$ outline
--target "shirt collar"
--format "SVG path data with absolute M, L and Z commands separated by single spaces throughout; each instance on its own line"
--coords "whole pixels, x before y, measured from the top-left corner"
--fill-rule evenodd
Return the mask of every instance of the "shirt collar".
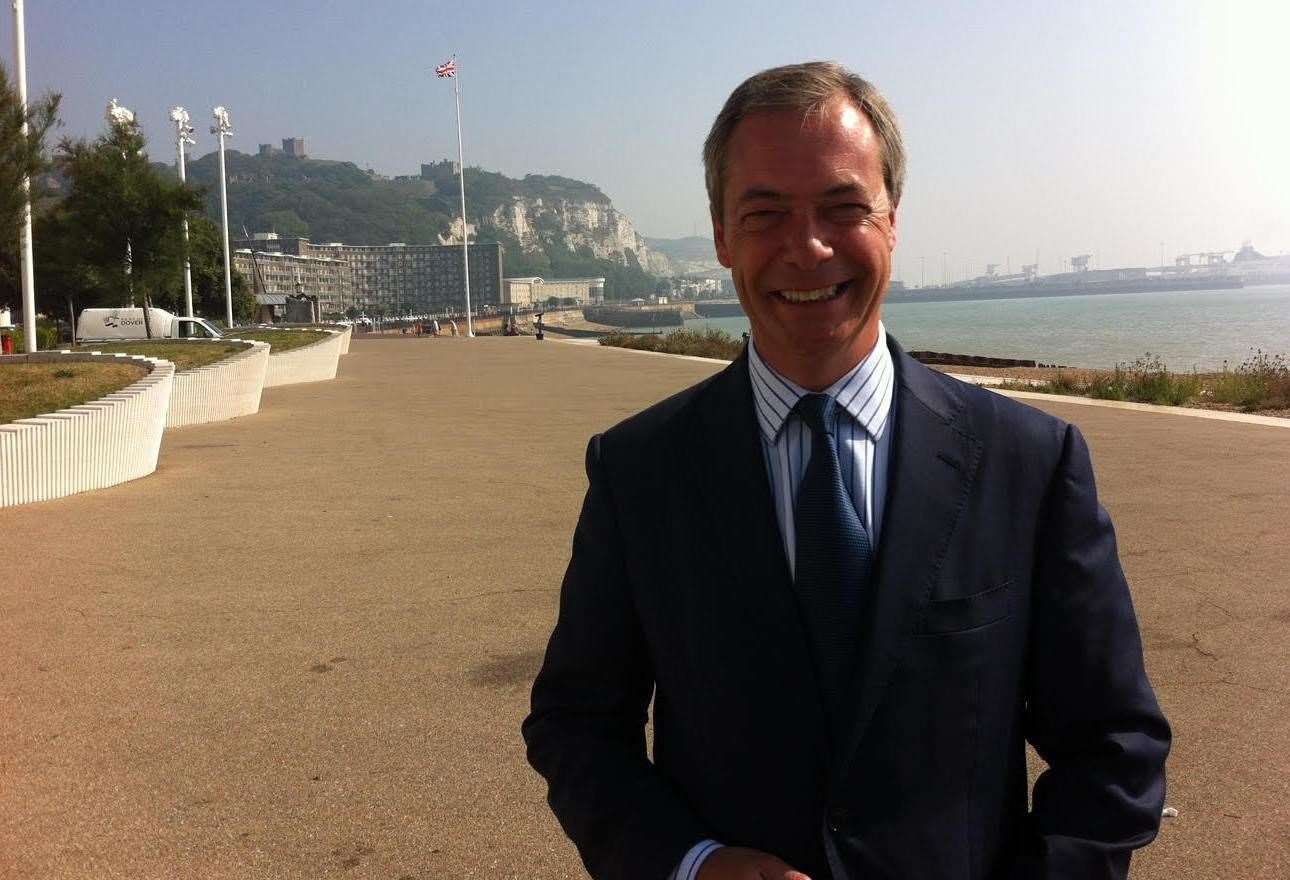
M 880 321 L 877 344 L 862 361 L 823 392 L 833 396 L 841 408 L 875 440 L 882 436 L 890 414 L 894 383 L 894 368 L 887 344 L 885 328 Z M 748 358 L 756 412 L 760 428 L 768 442 L 774 443 L 799 399 L 809 392 L 781 375 L 760 357 L 753 338 L 748 345 Z

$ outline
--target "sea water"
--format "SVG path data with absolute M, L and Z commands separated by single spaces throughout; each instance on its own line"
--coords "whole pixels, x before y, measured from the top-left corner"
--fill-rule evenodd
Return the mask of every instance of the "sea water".
M 1174 371 L 1219 370 L 1225 361 L 1234 368 L 1257 350 L 1290 356 L 1290 285 L 1265 285 L 1232 290 L 1156 292 L 929 303 L 887 303 L 883 311 L 885 326 L 904 348 L 970 355 L 1025 359 L 1077 367 L 1110 368 L 1119 363 L 1130 363 L 1148 353 L 1159 356 Z M 686 328 L 717 327 L 737 336 L 750 329 L 746 317 L 687 320 Z

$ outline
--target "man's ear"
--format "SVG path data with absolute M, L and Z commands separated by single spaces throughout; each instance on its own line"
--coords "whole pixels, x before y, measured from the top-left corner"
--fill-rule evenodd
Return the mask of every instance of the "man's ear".
M 724 238 L 725 228 L 723 223 L 714 211 L 710 215 L 713 231 L 713 237 L 716 253 L 718 260 L 723 267 L 728 268 L 732 267 L 729 251 Z

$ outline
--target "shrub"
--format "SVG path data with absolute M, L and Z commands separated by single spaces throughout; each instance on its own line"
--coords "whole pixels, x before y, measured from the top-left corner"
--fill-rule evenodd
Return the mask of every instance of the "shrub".
M 710 328 L 702 331 L 680 330 L 664 335 L 640 335 L 618 332 L 601 337 L 599 341 L 601 345 L 728 360 L 736 359 L 743 350 L 743 341 L 722 330 Z
M 1054 377 L 1045 384 L 1044 390 L 1053 394 L 1076 395 L 1083 393 L 1083 387 L 1068 375 L 1058 370 Z
M 1253 354 L 1233 370 L 1225 363 L 1221 374 L 1201 374 L 1195 371 L 1185 374 L 1171 373 L 1159 356 L 1148 353 L 1129 364 L 1119 363 L 1112 372 L 1068 376 L 1060 371 L 1049 381 L 1032 386 L 1024 382 L 1005 381 L 1001 387 L 1012 390 L 1081 395 L 1099 399 L 1142 402 L 1178 406 L 1214 403 L 1236 406 L 1245 410 L 1290 409 L 1290 363 L 1284 355 L 1272 355 L 1253 349 Z
M 38 323 L 36 328 L 37 344 L 38 349 L 43 351 L 60 348 L 60 332 L 56 325 L 50 324 Z
M 1194 372 L 1182 375 L 1170 372 L 1161 358 L 1148 352 L 1130 364 L 1118 363 L 1112 373 L 1094 376 L 1090 381 L 1087 390 L 1088 396 L 1099 399 L 1135 401 L 1163 405 L 1181 406 L 1202 394 L 1203 384 L 1199 375 Z
M 1255 348 L 1252 355 L 1244 361 L 1233 371 L 1224 362 L 1224 369 L 1212 386 L 1212 399 L 1218 402 L 1236 406 L 1244 410 L 1267 408 L 1290 408 L 1290 364 L 1283 355 L 1271 355 Z
M 1127 372 L 1123 364 L 1117 364 L 1113 373 L 1097 375 L 1091 381 L 1088 388 L 1088 396 L 1097 399 L 1118 400 L 1128 400 L 1128 385 Z

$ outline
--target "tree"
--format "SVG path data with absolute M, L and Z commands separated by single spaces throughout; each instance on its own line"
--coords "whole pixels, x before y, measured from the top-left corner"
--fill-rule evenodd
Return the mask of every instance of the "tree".
M 178 303 L 184 252 L 180 220 L 202 208 L 203 192 L 165 176 L 149 163 L 141 130 L 128 112 L 110 118 L 107 131 L 94 141 L 63 139 L 54 162 L 68 182 L 68 192 L 54 214 L 50 257 L 63 264 L 50 273 L 67 286 L 61 293 L 70 297 L 73 291 L 100 304 L 122 306 L 138 301 L 147 309 L 154 300 L 168 304 Z
M 34 264 L 36 283 L 36 311 L 49 315 L 66 316 L 74 322 L 74 317 L 82 309 L 110 304 L 104 300 L 104 290 L 93 267 L 75 257 L 80 246 L 70 226 L 62 215 L 61 203 L 57 203 L 36 218 L 34 236 Z
M 33 181 L 49 169 L 50 164 L 45 147 L 45 138 L 51 130 L 59 125 L 58 114 L 61 96 L 51 93 L 29 104 L 24 114 L 16 89 L 11 87 L 5 67 L 0 63 L 0 300 L 7 289 L 16 293 L 19 239 L 23 216 L 24 195 L 21 184 L 24 177 Z M 25 119 L 29 133 L 24 137 L 21 130 Z
M 224 253 L 220 228 L 205 215 L 190 217 L 190 242 L 189 257 L 191 266 L 195 313 L 206 317 L 219 318 L 225 315 L 225 298 L 223 264 Z M 252 287 L 234 267 L 231 275 L 234 320 L 245 320 L 253 317 L 257 308 Z M 182 264 L 177 269 L 177 286 L 168 287 L 167 291 L 173 291 L 173 296 L 159 302 L 173 302 L 175 311 L 179 310 L 182 299 Z

